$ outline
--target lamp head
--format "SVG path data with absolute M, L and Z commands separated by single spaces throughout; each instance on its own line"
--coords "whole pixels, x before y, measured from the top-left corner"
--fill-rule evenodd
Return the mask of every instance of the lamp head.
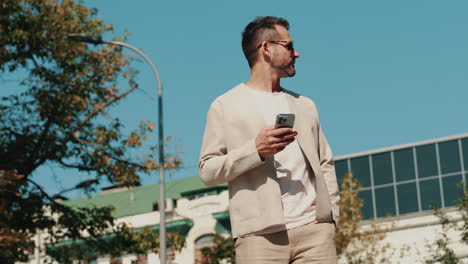
M 78 33 L 70 33 L 72 34 L 68 34 L 65 36 L 69 39 L 81 42 L 84 42 L 93 44 L 97 45 L 98 44 L 103 44 L 104 42 L 100 36 L 93 36 L 88 34 Z

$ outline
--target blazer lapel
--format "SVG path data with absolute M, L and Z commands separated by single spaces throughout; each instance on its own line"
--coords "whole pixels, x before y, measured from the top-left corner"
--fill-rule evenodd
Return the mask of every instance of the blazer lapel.
M 317 196 L 316 217 L 317 222 L 328 222 L 332 221 L 331 214 L 331 205 L 324 177 L 323 178 L 318 155 L 318 150 L 312 148 L 314 145 L 311 141 L 318 136 L 316 135 L 311 135 L 312 129 L 306 125 L 312 122 L 303 119 L 311 115 L 306 114 L 307 109 L 302 109 L 302 105 L 298 99 L 298 95 L 288 91 L 288 102 L 291 112 L 295 114 L 295 119 L 294 130 L 298 132 L 297 140 L 299 145 L 307 160 L 307 162 L 311 169 L 315 177 L 315 183 Z

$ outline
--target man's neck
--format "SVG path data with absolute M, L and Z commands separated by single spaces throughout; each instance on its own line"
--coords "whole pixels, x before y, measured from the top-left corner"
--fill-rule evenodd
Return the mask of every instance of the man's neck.
M 272 93 L 277 92 L 281 92 L 280 79 L 274 74 L 270 71 L 266 69 L 263 69 L 253 68 L 251 72 L 251 74 L 250 78 L 246 83 L 247 86 L 253 89 L 264 92 L 268 92 Z

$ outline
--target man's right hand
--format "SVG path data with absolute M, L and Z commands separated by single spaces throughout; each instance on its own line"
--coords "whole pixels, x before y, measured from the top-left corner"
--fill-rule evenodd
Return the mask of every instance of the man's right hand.
M 272 156 L 277 153 L 281 151 L 288 145 L 295 140 L 296 135 L 297 137 L 297 132 L 293 131 L 292 128 L 274 128 L 274 126 L 269 126 L 261 129 L 258 134 L 255 141 L 257 150 L 261 158 L 264 158 Z

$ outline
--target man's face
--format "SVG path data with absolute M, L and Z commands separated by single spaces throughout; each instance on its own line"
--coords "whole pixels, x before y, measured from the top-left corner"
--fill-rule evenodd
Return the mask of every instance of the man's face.
M 275 26 L 277 33 L 277 39 L 270 40 L 269 44 L 272 55 L 271 60 L 271 66 L 276 69 L 278 74 L 280 78 L 285 77 L 290 77 L 294 76 L 296 72 L 295 67 L 295 60 L 300 56 L 298 52 L 293 48 L 293 42 L 286 28 L 277 25 Z

